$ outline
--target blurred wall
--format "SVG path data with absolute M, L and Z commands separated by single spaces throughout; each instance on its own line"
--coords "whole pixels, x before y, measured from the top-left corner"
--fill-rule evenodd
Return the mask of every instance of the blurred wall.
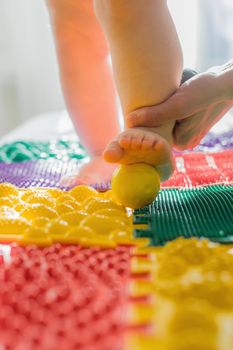
M 189 67 L 196 68 L 197 54 L 197 49 L 198 33 L 197 29 L 198 13 L 198 0 L 168 0 L 167 2 L 174 21 L 181 44 L 183 52 L 184 60 L 184 67 Z
M 197 49 L 198 53 L 197 58 L 197 67 L 199 71 L 204 71 L 210 67 L 220 65 L 233 58 L 233 0 L 199 0 L 198 3 L 197 31 L 198 37 L 198 42 Z
M 44 0 L 2 0 L 0 4 L 0 135 L 30 117 L 45 112 L 64 108 L 64 104 L 60 87 L 55 52 L 51 31 L 49 24 L 47 11 Z

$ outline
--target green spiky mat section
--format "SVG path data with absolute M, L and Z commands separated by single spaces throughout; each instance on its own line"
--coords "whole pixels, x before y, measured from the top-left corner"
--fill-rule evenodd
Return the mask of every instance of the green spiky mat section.
M 135 230 L 136 237 L 150 237 L 152 245 L 162 245 L 168 241 L 175 239 L 180 236 L 187 237 L 206 237 L 211 240 L 223 243 L 233 243 L 233 186 L 216 186 L 188 189 L 169 189 L 160 191 L 156 201 L 151 205 L 142 209 L 135 211 L 135 223 L 142 224 L 148 224 L 148 230 Z
M 17 141 L 12 143 L 5 144 L 0 147 L 0 162 L 8 163 L 17 162 L 21 162 L 34 160 L 41 159 L 52 159 L 50 158 L 66 161 L 72 159 L 81 159 L 86 158 L 87 154 L 82 146 L 79 142 L 75 141 L 67 141 L 62 139 L 48 142 L 46 142 Z

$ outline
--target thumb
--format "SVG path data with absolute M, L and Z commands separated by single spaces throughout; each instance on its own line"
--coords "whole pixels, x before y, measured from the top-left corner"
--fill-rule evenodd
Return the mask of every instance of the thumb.
M 183 98 L 183 94 L 179 94 L 178 92 L 162 103 L 154 106 L 140 108 L 130 113 L 126 118 L 127 127 L 135 127 L 139 126 L 154 127 L 159 126 L 169 121 L 183 119 L 189 116 L 187 109 L 187 100 Z

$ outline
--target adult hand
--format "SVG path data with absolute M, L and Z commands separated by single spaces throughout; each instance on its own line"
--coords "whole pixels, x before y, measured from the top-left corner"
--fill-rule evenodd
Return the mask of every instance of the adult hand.
M 183 149 L 192 148 L 197 145 L 204 136 L 209 130 L 233 105 L 233 62 L 230 62 L 223 66 L 216 67 L 204 73 L 196 75 L 189 80 L 182 84 L 174 94 L 164 102 L 158 105 L 139 109 L 133 112 L 127 116 L 127 127 L 134 127 L 143 126 L 150 127 L 156 127 L 164 124 L 172 120 L 177 121 L 173 130 L 174 142 L 174 147 L 178 149 Z

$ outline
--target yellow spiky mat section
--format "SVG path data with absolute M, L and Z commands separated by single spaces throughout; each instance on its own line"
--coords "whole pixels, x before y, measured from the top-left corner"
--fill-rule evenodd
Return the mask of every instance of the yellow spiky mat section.
M 131 296 L 142 300 L 136 305 L 134 304 L 130 311 L 130 316 L 133 322 L 149 326 L 146 331 L 144 330 L 128 337 L 127 349 L 142 350 L 158 349 L 163 350 L 233 350 L 233 247 L 213 243 L 205 239 L 186 239 L 180 238 L 161 248 L 150 247 L 146 248 L 136 248 L 134 252 L 138 256 L 132 263 L 133 270 L 143 273 L 142 277 L 132 282 L 131 287 Z

